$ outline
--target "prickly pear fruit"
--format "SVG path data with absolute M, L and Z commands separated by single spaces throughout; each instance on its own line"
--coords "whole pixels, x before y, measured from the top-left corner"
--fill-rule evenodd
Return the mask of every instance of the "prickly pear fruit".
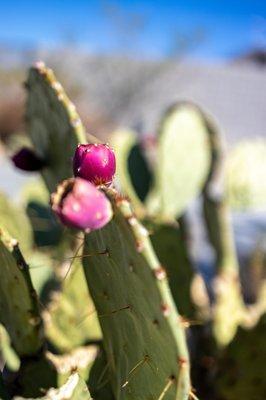
M 111 184 L 115 173 L 116 167 L 116 161 L 114 151 L 106 144 L 79 144 L 76 150 L 73 161 L 73 170 L 75 176 L 80 177 L 89 181 L 97 185 L 101 185 L 103 184 L 107 186 Z
M 84 230 L 87 232 L 93 231 L 101 228 L 107 224 L 111 220 L 113 213 L 110 201 L 107 198 L 104 194 L 91 183 L 81 178 L 64 180 L 58 187 L 56 192 L 51 197 L 52 208 L 64 225 L 75 228 Z
M 39 171 L 46 165 L 45 161 L 40 158 L 34 151 L 29 148 L 25 147 L 23 147 L 16 153 L 11 157 L 11 159 L 14 165 L 18 168 L 25 171 Z

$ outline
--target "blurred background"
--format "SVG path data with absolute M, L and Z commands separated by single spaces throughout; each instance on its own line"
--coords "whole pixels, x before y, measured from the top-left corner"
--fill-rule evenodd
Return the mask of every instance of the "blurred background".
M 199 104 L 213 115 L 222 129 L 232 164 L 240 165 L 237 180 L 241 179 L 250 186 L 247 190 L 264 191 L 263 201 L 249 205 L 233 204 L 234 227 L 237 232 L 237 240 L 244 253 L 257 243 L 266 228 L 266 130 L 266 4 L 264 0 L 184 1 L 157 0 L 125 1 L 57 1 L 47 0 L 43 2 L 14 0 L 1 4 L 0 47 L 0 132 L 1 143 L 10 144 L 13 135 L 24 134 L 23 118 L 25 94 L 23 86 L 29 66 L 37 60 L 44 60 L 54 71 L 76 106 L 88 131 L 102 139 L 119 126 L 134 128 L 139 136 L 155 134 L 163 111 L 176 100 L 191 100 Z M 28 178 L 28 174 L 14 170 L 1 145 L 0 156 L 0 189 L 15 198 L 22 186 Z
M 176 99 L 192 100 L 207 108 L 219 121 L 230 144 L 247 137 L 265 136 L 265 116 L 264 108 L 266 88 L 265 70 L 266 66 L 266 5 L 264 0 L 222 1 L 148 1 L 56 1 L 48 0 L 44 2 L 14 0 L 1 5 L 0 48 L 0 81 L 1 89 L 0 134 L 3 139 L 14 131 L 22 128 L 23 89 L 21 85 L 32 62 L 41 59 L 54 69 L 78 108 L 88 129 L 93 133 L 102 135 L 119 123 L 136 127 L 140 131 L 153 131 L 162 110 Z

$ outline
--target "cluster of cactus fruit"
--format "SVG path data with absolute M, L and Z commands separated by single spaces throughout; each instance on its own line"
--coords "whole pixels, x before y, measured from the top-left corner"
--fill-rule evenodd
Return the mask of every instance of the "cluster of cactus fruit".
M 223 190 L 224 155 L 218 130 L 211 118 L 197 106 L 189 103 L 179 103 L 170 108 L 163 117 L 156 142 L 147 139 L 138 143 L 134 132 L 127 130 L 116 131 L 110 138 L 112 148 L 86 133 L 75 109 L 51 70 L 39 61 L 30 71 L 26 86 L 28 93 L 26 120 L 29 146 L 18 150 L 11 158 L 15 166 L 26 171 L 39 171 L 40 177 L 34 188 L 25 189 L 24 201 L 18 210 L 2 196 L 0 203 L 1 222 L 0 231 L 1 290 L 0 295 L 0 339 L 2 370 L 0 385 L 0 398 L 5 400 L 29 398 L 65 400 L 182 400 L 195 399 L 210 400 L 263 399 L 266 395 L 266 382 L 263 369 L 265 357 L 261 348 L 266 330 L 266 311 L 265 258 L 261 257 L 253 304 L 247 305 L 244 300 L 226 196 Z M 189 203 L 200 197 L 202 221 L 215 256 L 213 277 L 206 279 L 196 267 L 191 249 L 190 226 L 186 213 Z

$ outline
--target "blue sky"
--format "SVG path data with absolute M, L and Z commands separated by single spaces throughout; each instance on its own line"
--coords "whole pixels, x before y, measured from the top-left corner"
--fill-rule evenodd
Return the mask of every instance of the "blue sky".
M 175 49 L 176 38 L 187 38 L 191 56 L 196 58 L 214 60 L 225 59 L 255 46 L 266 46 L 266 0 L 244 0 L 240 1 L 230 0 L 194 0 L 172 1 L 129 0 L 119 1 L 48 0 L 42 1 L 34 0 L 16 1 L 2 2 L 1 7 L 0 41 L 25 46 L 30 45 L 55 46 L 69 40 L 90 51 L 99 52 L 108 52 L 126 50 L 148 57 L 158 57 L 168 55 Z M 136 19 L 140 27 L 131 29 Z M 194 39 L 200 37 L 193 46 Z

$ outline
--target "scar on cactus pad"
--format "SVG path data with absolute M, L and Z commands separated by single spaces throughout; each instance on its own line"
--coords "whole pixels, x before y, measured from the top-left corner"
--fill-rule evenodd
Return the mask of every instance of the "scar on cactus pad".
M 102 192 L 91 183 L 81 178 L 72 178 L 68 180 L 64 180 L 57 188 L 57 191 L 51 195 L 51 203 L 53 211 L 55 212 L 63 224 L 67 225 L 67 226 L 83 230 L 87 232 L 93 231 L 101 228 L 107 224 L 111 220 L 113 213 L 110 201 L 107 198 Z
M 79 144 L 75 152 L 73 163 L 73 171 L 75 176 L 80 177 L 89 181 L 97 185 L 104 185 L 108 186 L 112 183 L 116 168 L 116 161 L 114 151 L 106 144 Z

